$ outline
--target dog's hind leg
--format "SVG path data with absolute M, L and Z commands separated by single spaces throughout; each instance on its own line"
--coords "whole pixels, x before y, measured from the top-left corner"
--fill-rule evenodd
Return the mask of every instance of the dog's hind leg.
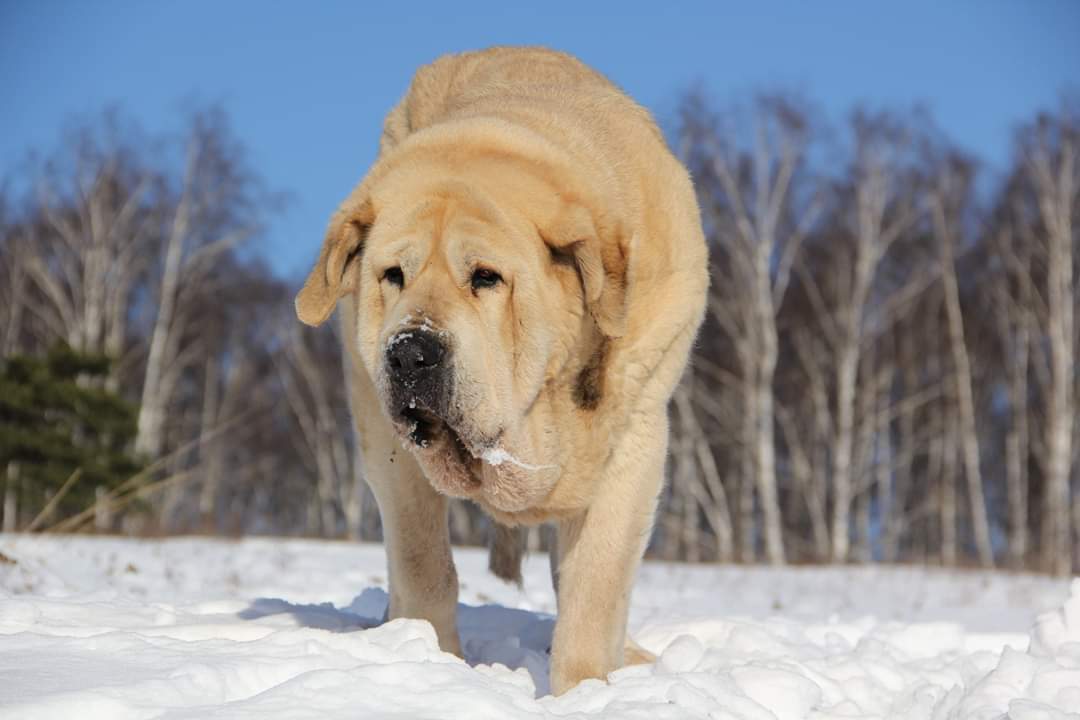
M 527 529 L 521 526 L 511 527 L 495 522 L 492 529 L 492 535 L 489 546 L 489 570 L 501 579 L 521 587 L 523 583 L 522 574 L 522 562 L 524 557 L 527 538 Z

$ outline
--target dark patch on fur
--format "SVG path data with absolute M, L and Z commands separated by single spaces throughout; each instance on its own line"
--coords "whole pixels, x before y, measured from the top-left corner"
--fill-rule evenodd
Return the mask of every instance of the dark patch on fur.
M 548 244 L 549 251 L 552 261 L 555 265 L 576 269 L 577 267 L 573 251 L 565 248 L 558 247 L 552 244 Z
M 584 410 L 595 410 L 599 405 L 602 399 L 605 369 L 610 340 L 604 338 L 579 374 L 573 392 L 574 400 L 578 407 Z
M 526 542 L 526 529 L 522 527 L 509 527 L 495 522 L 493 529 L 489 551 L 489 570 L 498 577 L 508 582 L 512 582 L 520 587 L 523 583 L 521 571 Z

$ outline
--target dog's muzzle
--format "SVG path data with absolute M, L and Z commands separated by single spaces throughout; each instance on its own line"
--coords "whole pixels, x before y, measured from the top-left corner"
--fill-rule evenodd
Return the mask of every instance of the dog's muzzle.
M 404 331 L 391 338 L 386 349 L 386 360 L 388 375 L 394 384 L 410 388 L 434 381 L 442 371 L 446 349 L 441 340 L 431 332 L 417 329 Z
M 447 411 L 451 386 L 450 354 L 449 349 L 440 336 L 433 332 L 423 329 L 407 329 L 395 335 L 388 341 L 385 356 L 385 370 L 390 384 L 392 413 L 402 420 L 425 425 L 432 421 L 431 416 L 444 417 Z

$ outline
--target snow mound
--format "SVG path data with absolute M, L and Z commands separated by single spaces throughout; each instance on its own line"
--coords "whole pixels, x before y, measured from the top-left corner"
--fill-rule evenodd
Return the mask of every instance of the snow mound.
M 645 564 L 635 591 L 630 627 L 637 641 L 658 655 L 657 663 L 620 669 L 605 682 L 589 680 L 558 699 L 546 694 L 554 606 L 543 556 L 527 559 L 525 589 L 500 583 L 486 574 L 484 553 L 457 550 L 463 602 L 458 615 L 466 660 L 440 652 L 431 625 L 414 619 L 381 623 L 387 603 L 383 553 L 377 545 L 256 539 L 237 542 L 190 539 L 152 541 L 0 535 L 0 682 L 0 718 L 115 720 L 221 718 L 606 718 L 756 720 L 887 718 L 891 720 L 1076 720 L 1080 711 L 1080 579 L 1072 584 L 1032 576 L 881 568 L 768 569 Z
M 1072 580 L 1070 596 L 1060 609 L 1040 615 L 1031 634 L 1031 650 L 1033 654 L 1048 656 L 1063 654 L 1075 655 L 1080 654 L 1080 578 Z

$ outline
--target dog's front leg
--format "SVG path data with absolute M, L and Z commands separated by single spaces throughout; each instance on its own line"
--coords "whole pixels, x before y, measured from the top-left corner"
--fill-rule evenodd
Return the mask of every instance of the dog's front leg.
M 551 688 L 556 695 L 562 694 L 586 678 L 602 678 L 623 664 L 626 627 L 632 584 L 651 530 L 658 495 L 663 479 L 663 466 L 667 443 L 667 417 L 660 414 L 635 422 L 634 432 L 619 443 L 592 502 L 585 511 L 560 523 L 558 537 L 558 614 L 554 634 L 551 665 Z
M 435 629 L 441 650 L 462 656 L 456 621 L 458 582 L 449 542 L 447 498 L 435 492 L 409 454 L 398 449 L 395 464 L 403 467 L 376 480 L 373 473 L 367 474 L 378 503 L 388 561 L 390 602 L 387 619 L 412 618 L 429 620 Z
M 435 629 L 441 650 L 462 656 L 456 621 L 458 582 L 449 540 L 447 498 L 435 491 L 410 453 L 402 448 L 389 423 L 378 410 L 378 404 L 372 384 L 357 362 L 351 381 L 351 402 L 364 475 L 375 496 L 379 509 L 388 561 L 390 600 L 387 619 L 412 618 L 428 620 Z

